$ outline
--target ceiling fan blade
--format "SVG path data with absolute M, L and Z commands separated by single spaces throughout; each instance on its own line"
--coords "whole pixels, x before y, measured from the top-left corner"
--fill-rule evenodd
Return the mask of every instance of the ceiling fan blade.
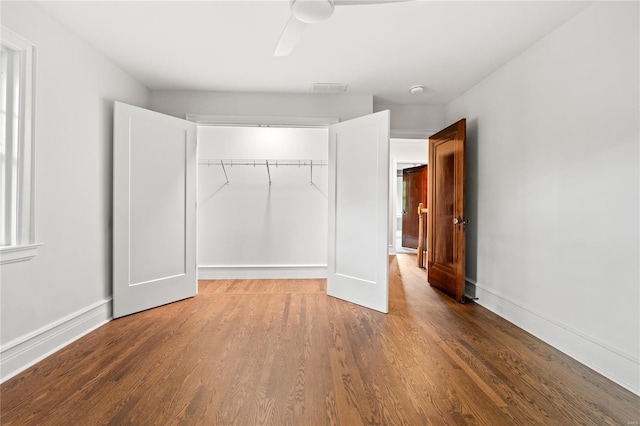
M 302 35 L 307 25 L 307 24 L 296 19 L 295 17 L 291 16 L 284 29 L 274 52 L 274 56 L 279 57 L 288 56 L 295 47 Z

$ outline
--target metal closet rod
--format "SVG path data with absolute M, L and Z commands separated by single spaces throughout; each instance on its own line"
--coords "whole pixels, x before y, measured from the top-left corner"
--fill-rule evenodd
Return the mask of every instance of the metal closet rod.
M 272 184 L 270 170 L 270 166 L 296 166 L 300 167 L 305 166 L 310 166 L 310 181 L 313 186 L 313 165 L 323 167 L 328 165 L 327 161 L 319 160 L 246 160 L 202 159 L 197 163 L 200 165 L 205 165 L 209 166 L 214 165 L 218 165 L 222 166 L 227 186 L 229 181 L 225 165 L 232 166 L 266 166 L 270 186 Z
M 284 160 L 264 159 L 260 160 L 246 159 L 239 159 L 235 160 L 231 159 L 199 159 L 199 165 L 226 165 L 233 166 L 237 165 L 256 166 L 269 164 L 269 166 L 300 166 L 298 167 L 307 166 L 327 166 L 328 162 L 321 160 Z

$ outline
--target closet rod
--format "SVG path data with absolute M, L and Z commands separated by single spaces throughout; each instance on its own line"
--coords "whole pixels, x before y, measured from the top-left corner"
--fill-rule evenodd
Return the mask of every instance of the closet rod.
M 321 160 L 233 160 L 211 159 L 202 159 L 197 163 L 200 165 L 205 165 L 209 166 L 214 165 L 220 165 L 223 170 L 227 185 L 230 183 L 229 180 L 225 165 L 232 166 L 266 166 L 270 186 L 272 183 L 270 171 L 270 167 L 275 165 L 275 167 L 286 166 L 310 167 L 310 184 L 313 185 L 313 165 L 323 167 L 328 166 L 328 162 Z
M 242 159 L 238 160 L 224 159 L 200 159 L 198 163 L 200 165 L 205 165 L 212 166 L 210 165 L 233 166 L 266 166 L 268 161 L 269 166 L 273 166 L 277 167 L 282 166 L 296 166 L 300 167 L 313 166 L 317 166 L 321 167 L 328 166 L 328 162 L 321 160 L 271 160 L 273 159 L 265 160 L 246 160 Z

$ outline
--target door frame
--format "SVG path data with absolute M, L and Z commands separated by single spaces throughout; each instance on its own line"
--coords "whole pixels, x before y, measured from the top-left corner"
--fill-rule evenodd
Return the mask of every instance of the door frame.
M 241 265 L 198 264 L 198 279 L 206 280 L 215 279 L 327 279 L 328 264 L 326 263 L 308 264 Z M 301 128 L 314 129 L 327 129 L 326 147 L 328 152 L 328 129 L 330 125 L 338 123 L 340 119 L 333 117 L 311 117 L 277 116 L 231 115 L 217 115 L 188 113 L 184 117 L 195 124 L 197 129 L 201 127 L 239 127 L 243 128 L 260 127 L 286 128 L 291 129 Z M 328 168 L 325 164 L 323 167 Z
M 211 126 L 215 127 L 220 126 L 257 127 L 261 126 L 274 127 L 305 128 L 326 128 L 341 121 L 336 117 L 307 117 L 285 116 L 264 116 L 242 115 L 214 115 L 189 113 L 185 115 L 187 121 L 193 122 L 198 126 Z
M 337 117 L 307 117 L 285 116 L 229 115 L 205 114 L 189 113 L 185 115 L 187 121 L 191 121 L 196 125 L 196 129 L 203 127 L 264 127 L 287 128 L 322 128 L 327 129 L 327 151 L 329 142 L 328 133 L 329 126 L 341 122 Z M 313 275 L 305 276 L 301 279 L 327 278 L 328 263 L 323 264 L 311 265 L 278 265 L 274 267 L 276 274 L 271 271 L 271 275 L 267 275 L 259 279 L 273 279 L 277 276 L 277 271 L 283 268 L 292 268 L 298 266 L 305 268 L 313 267 Z M 198 264 L 198 279 L 212 279 L 210 278 L 200 278 L 200 267 L 204 269 L 203 273 L 206 274 L 206 269 L 210 270 L 214 267 L 220 270 L 230 271 L 234 279 L 243 278 L 236 268 L 213 265 L 202 265 Z M 232 279 L 228 277 L 226 278 L 217 277 L 213 279 Z M 284 279 L 298 279 L 296 274 L 294 277 Z M 199 157 L 195 160 L 199 161 Z

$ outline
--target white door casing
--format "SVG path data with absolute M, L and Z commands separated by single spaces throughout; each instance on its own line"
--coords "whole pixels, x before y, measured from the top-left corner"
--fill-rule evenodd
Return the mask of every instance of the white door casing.
M 114 108 L 113 250 L 113 317 L 119 317 L 194 296 L 197 292 L 196 227 L 196 169 L 197 163 L 196 140 L 196 124 L 184 120 L 125 104 L 116 102 Z
M 388 313 L 388 221 L 389 207 L 389 111 L 383 111 L 374 114 L 329 126 L 329 236 L 327 294 L 357 304 L 382 312 Z

